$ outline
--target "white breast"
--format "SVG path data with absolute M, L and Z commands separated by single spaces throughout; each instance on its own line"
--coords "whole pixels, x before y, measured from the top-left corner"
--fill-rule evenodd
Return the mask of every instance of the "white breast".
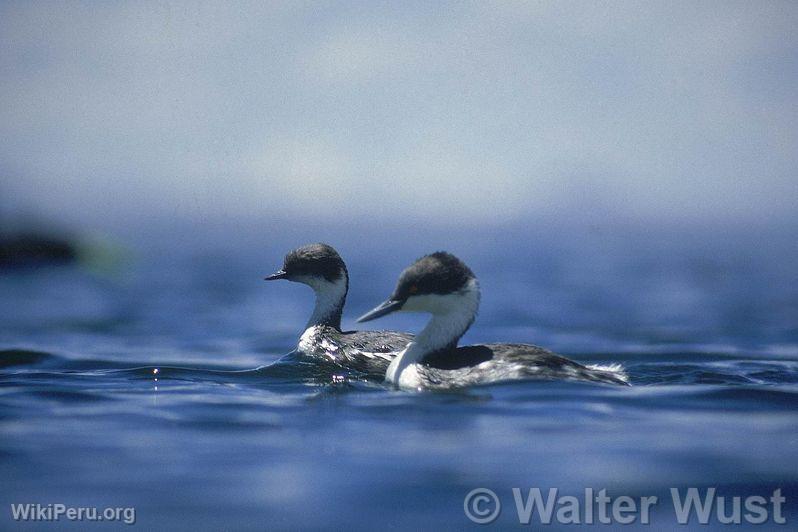
M 316 326 L 312 326 L 307 328 L 301 336 L 299 340 L 297 349 L 302 352 L 307 353 L 312 353 L 315 349 L 318 339 L 317 337 L 320 332 L 320 327 Z
M 399 377 L 398 386 L 403 389 L 412 390 L 417 390 L 422 387 L 422 380 L 419 374 L 417 364 L 411 364 L 402 371 Z

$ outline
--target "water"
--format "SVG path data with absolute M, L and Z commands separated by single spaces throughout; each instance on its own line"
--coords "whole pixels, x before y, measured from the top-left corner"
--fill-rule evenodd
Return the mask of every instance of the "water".
M 511 236 L 439 240 L 465 259 L 482 280 L 483 302 L 478 320 L 463 342 L 532 341 L 586 362 L 622 362 L 635 385 L 630 388 L 560 382 L 517 382 L 446 393 L 406 393 L 352 378 L 341 370 L 277 360 L 292 348 L 312 306 L 309 288 L 289 283 L 262 283 L 262 276 L 278 268 L 284 251 L 313 237 L 256 244 L 251 241 L 210 245 L 139 246 L 115 268 L 78 267 L 2 273 L 0 336 L 0 528 L 45 528 L 46 523 L 16 524 L 11 520 L 10 503 L 60 503 L 77 506 L 136 507 L 136 524 L 147 529 L 262 529 L 331 528 L 462 529 L 472 525 L 463 512 L 463 496 L 477 486 L 495 490 L 504 507 L 495 527 L 518 527 L 511 488 L 558 488 L 561 494 L 580 495 L 585 488 L 606 489 L 611 496 L 659 496 L 651 517 L 656 529 L 671 529 L 676 521 L 668 488 L 716 487 L 722 495 L 769 495 L 779 487 L 787 500 L 784 511 L 789 524 L 798 520 L 798 267 L 794 239 L 752 234 L 747 239 L 659 234 L 590 234 L 560 241 L 520 232 Z M 400 269 L 422 252 L 438 247 L 406 239 L 390 250 L 363 249 L 358 241 L 340 246 L 353 276 L 346 323 L 387 296 Z M 398 316 L 376 325 L 417 330 L 424 317 Z M 775 528 L 772 522 L 750 529 Z

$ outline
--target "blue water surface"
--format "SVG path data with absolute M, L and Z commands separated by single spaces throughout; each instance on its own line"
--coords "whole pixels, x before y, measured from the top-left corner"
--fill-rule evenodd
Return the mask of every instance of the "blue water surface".
M 538 381 L 516 382 L 443 393 L 408 393 L 361 380 L 341 369 L 278 360 L 293 348 L 313 304 L 310 289 L 291 283 L 262 283 L 263 276 L 278 268 L 287 249 L 316 239 L 311 230 L 278 238 L 257 231 L 244 238 L 197 240 L 177 237 L 135 242 L 111 265 L 88 261 L 75 266 L 0 273 L 0 528 L 47 529 L 52 523 L 14 523 L 9 507 L 12 502 L 136 508 L 136 528 L 172 530 L 406 529 L 456 530 L 476 526 L 464 515 L 463 497 L 474 488 L 487 487 L 498 495 L 504 508 L 492 528 L 519 528 L 511 488 L 558 488 L 562 494 L 581 495 L 585 488 L 606 489 L 611 496 L 659 496 L 652 527 L 668 531 L 676 526 L 668 488 L 715 487 L 728 496 L 769 495 L 778 488 L 786 498 L 786 528 L 771 522 L 734 528 L 791 529 L 798 523 L 798 251 L 789 232 L 692 234 L 690 230 L 609 232 L 589 229 L 556 235 L 519 228 L 474 236 L 455 232 L 420 236 L 408 230 L 390 246 L 377 246 L 366 236 L 338 242 L 320 230 L 348 261 L 352 282 L 345 326 L 389 294 L 401 269 L 423 253 L 442 248 L 458 253 L 478 274 L 484 294 L 479 318 L 462 342 L 534 342 L 587 363 L 621 362 L 630 374 L 633 387 Z M 418 331 L 424 316 L 395 316 L 370 325 Z M 58 522 L 76 529 L 121 528 L 125 524 Z M 708 529 L 693 521 L 686 529 Z M 728 529 L 713 520 L 709 529 Z

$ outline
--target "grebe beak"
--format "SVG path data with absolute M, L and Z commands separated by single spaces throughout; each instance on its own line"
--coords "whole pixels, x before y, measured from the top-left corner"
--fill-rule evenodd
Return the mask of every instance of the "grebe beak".
M 405 302 L 404 300 L 395 300 L 389 299 L 379 305 L 356 320 L 358 322 L 366 322 L 383 316 L 401 309 Z
M 264 278 L 264 280 L 269 281 L 273 280 L 284 279 L 286 278 L 288 274 L 283 270 L 280 270 Z

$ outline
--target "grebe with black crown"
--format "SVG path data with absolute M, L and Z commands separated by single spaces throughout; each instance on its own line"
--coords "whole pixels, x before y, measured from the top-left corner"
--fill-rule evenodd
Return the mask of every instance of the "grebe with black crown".
M 288 253 L 280 270 L 264 279 L 269 281 L 283 279 L 308 285 L 315 291 L 315 308 L 298 343 L 297 352 L 310 357 L 321 357 L 344 367 L 365 373 L 373 377 L 383 377 L 391 361 L 414 337 L 410 334 L 392 331 L 341 331 L 341 317 L 349 286 L 348 272 L 345 263 L 335 249 L 327 244 L 317 243 L 300 247 Z
M 423 257 L 402 272 L 395 289 L 389 299 L 358 319 L 358 323 L 368 321 L 396 311 L 427 312 L 433 316 L 426 326 L 389 365 L 385 377 L 386 382 L 405 389 L 448 388 L 529 378 L 588 381 L 628 386 L 628 378 L 619 365 L 604 367 L 583 365 L 540 347 L 527 344 L 489 344 L 458 347 L 457 343 L 475 319 L 480 301 L 479 283 L 472 271 L 455 256 L 445 252 L 438 252 Z

